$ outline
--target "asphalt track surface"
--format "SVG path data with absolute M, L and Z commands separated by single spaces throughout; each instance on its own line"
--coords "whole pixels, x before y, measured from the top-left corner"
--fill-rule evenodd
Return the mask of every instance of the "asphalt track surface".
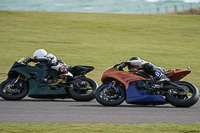
M 0 123 L 44 123 L 42 122 L 49 123 L 124 123 L 122 124 L 131 123 L 190 123 L 200 123 L 200 101 L 193 106 L 189 108 L 177 108 L 170 105 L 171 104 L 152 106 L 148 106 L 128 104 L 124 103 L 119 106 L 113 107 L 106 107 L 101 105 L 94 100 L 87 102 L 77 102 L 71 99 L 66 99 L 62 100 L 58 99 L 54 100 L 46 100 L 26 98 L 20 101 L 6 101 L 0 98 Z

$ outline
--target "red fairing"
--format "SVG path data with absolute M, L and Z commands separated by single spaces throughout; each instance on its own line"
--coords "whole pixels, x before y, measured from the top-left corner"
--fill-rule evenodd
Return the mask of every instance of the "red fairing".
M 191 72 L 191 70 L 189 69 L 176 69 L 169 71 L 164 74 L 173 74 L 172 79 L 171 77 L 171 82 L 179 81 L 181 79 Z
M 125 85 L 126 86 L 126 90 L 127 89 L 130 82 L 141 80 L 146 80 L 145 78 L 138 76 L 133 73 L 124 71 L 120 71 L 115 69 L 112 67 L 108 69 L 103 73 L 101 80 L 104 83 L 113 81 L 113 79 L 115 79 L 119 81 Z

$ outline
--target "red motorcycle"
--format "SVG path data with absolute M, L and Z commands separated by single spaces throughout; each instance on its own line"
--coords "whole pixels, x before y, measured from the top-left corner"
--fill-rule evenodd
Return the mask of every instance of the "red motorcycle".
M 178 69 L 170 70 L 164 74 L 171 80 L 166 82 L 157 83 L 153 77 L 142 70 L 139 70 L 134 68 L 128 71 L 129 72 L 119 69 L 119 64 L 116 65 L 107 69 L 103 74 L 101 80 L 103 84 L 99 86 L 95 93 L 96 99 L 100 104 L 107 106 L 115 106 L 120 105 L 125 99 L 127 103 L 134 104 L 147 104 L 156 105 L 169 103 L 176 107 L 189 107 L 195 104 L 199 99 L 199 92 L 196 86 L 186 81 L 178 81 L 191 72 L 190 68 L 186 69 Z

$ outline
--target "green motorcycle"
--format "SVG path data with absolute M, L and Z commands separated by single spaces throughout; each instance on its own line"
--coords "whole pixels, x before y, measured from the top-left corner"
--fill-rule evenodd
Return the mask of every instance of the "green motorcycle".
M 0 95 L 3 99 L 8 100 L 20 100 L 27 96 L 33 98 L 51 98 L 49 99 L 60 98 L 62 99 L 67 98 L 71 98 L 77 101 L 89 101 L 94 99 L 95 97 L 95 92 L 98 86 L 96 82 L 93 80 L 84 76 L 89 72 L 91 71 L 95 68 L 92 66 L 84 66 L 80 65 L 72 67 L 71 67 L 67 70 L 72 73 L 74 77 L 69 78 L 67 77 L 62 78 L 62 79 L 58 77 L 59 73 L 57 71 L 53 70 L 49 66 L 44 63 L 39 63 L 33 66 L 31 66 L 27 63 L 25 61 L 23 57 L 22 59 L 18 60 L 20 61 L 14 63 L 10 69 L 8 73 L 8 78 L 0 84 Z

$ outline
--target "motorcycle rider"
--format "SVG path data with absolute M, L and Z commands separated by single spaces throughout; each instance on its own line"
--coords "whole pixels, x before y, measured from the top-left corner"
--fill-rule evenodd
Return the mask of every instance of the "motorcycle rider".
M 43 49 L 39 49 L 37 50 L 33 53 L 33 57 L 29 57 L 25 59 L 27 60 L 25 62 L 29 63 L 30 62 L 36 62 L 34 63 L 42 62 L 47 64 L 51 66 L 51 68 L 59 72 L 60 73 L 60 77 L 58 78 L 62 78 L 61 79 L 66 77 L 71 78 L 74 76 L 67 70 L 70 66 L 66 64 L 61 60 L 57 58 L 57 57 L 50 53 L 48 53 Z
M 158 67 L 146 61 L 142 60 L 138 57 L 133 57 L 131 58 L 127 61 L 126 62 L 122 62 L 119 66 L 119 69 L 123 69 L 124 67 L 128 66 L 128 68 L 129 70 L 133 68 L 139 69 L 143 69 L 145 73 L 149 74 L 153 76 L 155 80 L 159 80 L 155 83 L 165 82 L 163 81 L 169 81 L 169 79 L 163 74 L 167 71 L 164 68 Z

